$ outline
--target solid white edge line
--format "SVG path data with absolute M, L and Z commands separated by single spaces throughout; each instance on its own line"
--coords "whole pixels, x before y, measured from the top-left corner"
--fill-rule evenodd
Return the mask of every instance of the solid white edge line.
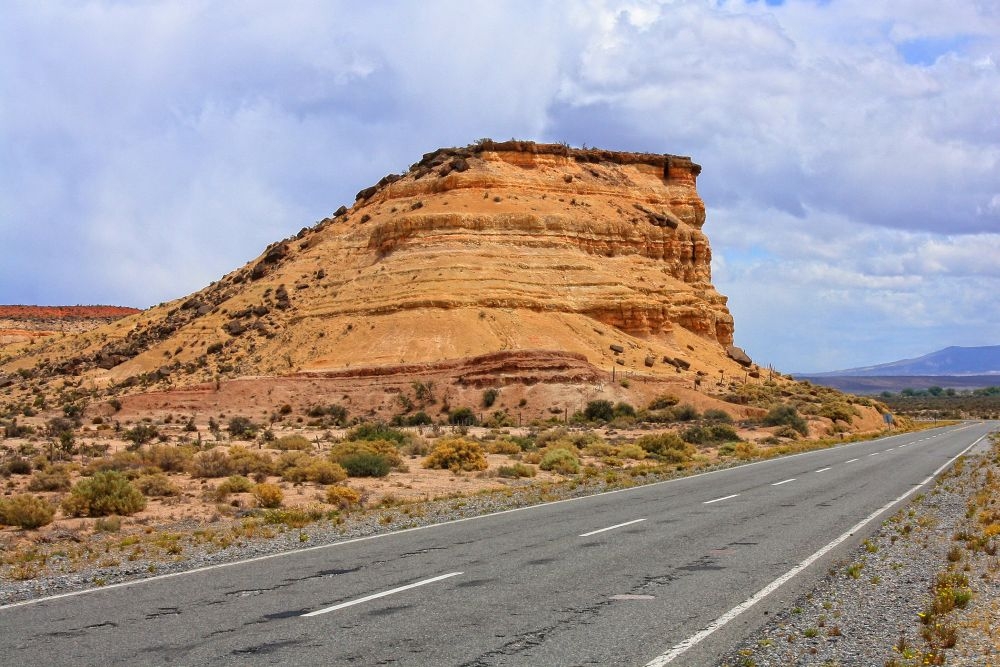
M 300 615 L 302 617 L 312 617 L 316 616 L 383 597 L 432 583 L 463 574 L 463 572 L 453 572 L 423 580 L 389 590 L 373 594 Z
M 227 562 L 117 583 L 15 602 L 0 606 L 0 611 L 55 600 L 91 594 L 183 576 L 273 559 L 292 556 L 313 551 L 339 547 L 360 542 L 380 539 L 411 532 L 436 528 L 559 504 L 582 501 L 614 494 L 636 492 L 640 490 L 769 463 L 777 462 L 831 451 L 835 449 L 867 445 L 891 438 L 902 437 L 909 434 L 893 434 L 872 440 L 855 442 L 776 458 L 768 459 L 638 486 L 612 490 L 584 496 L 528 505 L 521 507 L 447 521 L 345 540 Z M 937 427 L 943 429 L 962 430 L 972 425 Z
M 823 467 L 825 468 L 818 469 L 813 472 L 817 473 L 821 473 L 831 469 L 831 467 Z
M 796 480 L 796 478 L 790 478 L 778 482 L 772 483 L 771 486 L 776 486 L 785 484 Z
M 985 438 L 985 434 L 943 464 L 921 483 L 913 487 L 895 499 L 884 505 L 835 539 L 760 590 L 754 595 L 716 619 L 702 630 L 674 646 L 668 651 L 648 662 L 644 667 L 663 667 L 699 643 L 769 595 L 775 590 L 834 548 L 842 543 L 883 513 L 911 495 Z
M 730 499 L 736 497 L 740 495 L 738 492 L 737 494 L 733 494 L 703 502 L 703 504 L 710 504 Z
M 607 531 L 644 521 L 647 519 L 645 518 L 640 518 L 600 529 L 589 532 L 579 535 L 579 537 L 586 537 Z

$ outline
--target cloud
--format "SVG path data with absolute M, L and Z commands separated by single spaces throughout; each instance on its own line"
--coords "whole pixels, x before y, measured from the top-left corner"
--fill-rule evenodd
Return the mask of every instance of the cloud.
M 992 2 L 915 0 L 902 13 L 897 4 L 861 0 L 770 2 L 731 0 L 581 0 L 577 2 L 356 2 L 124 3 L 96 1 L 63 5 L 27 3 L 8 6 L 0 33 L 0 240 L 10 249 L 0 267 L 0 302 L 109 302 L 144 306 L 196 290 L 256 255 L 266 245 L 322 218 L 386 173 L 403 171 L 425 151 L 486 137 L 522 137 L 691 156 L 705 167 L 698 186 L 707 204 L 718 281 L 737 317 L 737 338 L 783 367 L 800 369 L 891 360 L 901 346 L 912 356 L 949 344 L 996 343 L 997 329 L 984 314 L 995 311 L 1000 221 L 1000 14 Z

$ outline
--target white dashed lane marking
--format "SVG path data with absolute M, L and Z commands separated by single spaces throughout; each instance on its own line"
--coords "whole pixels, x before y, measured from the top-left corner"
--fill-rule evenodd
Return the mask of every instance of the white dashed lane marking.
M 732 494 L 730 495 L 703 502 L 703 504 L 710 504 L 730 499 L 738 496 L 740 494 Z
M 592 531 L 579 535 L 579 537 L 586 537 L 607 531 L 637 523 L 647 520 L 645 518 L 641 518 L 630 521 L 610 526 Z
M 392 589 L 373 594 L 314 611 L 302 614 L 302 617 L 311 617 L 323 614 L 359 604 L 376 599 L 432 583 L 463 574 L 462 572 L 453 572 Z

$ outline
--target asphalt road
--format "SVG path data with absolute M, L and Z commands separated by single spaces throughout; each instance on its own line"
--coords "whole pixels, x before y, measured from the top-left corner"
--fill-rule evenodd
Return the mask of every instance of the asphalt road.
M 630 665 L 665 664 L 675 646 L 672 665 L 713 665 L 724 651 L 823 574 L 837 556 L 863 539 L 892 509 L 856 529 L 862 520 L 908 492 L 998 424 L 970 424 L 854 444 L 658 484 L 370 538 L 72 596 L 0 608 L 0 663 L 16 665 L 228 665 L 232 664 L 335 665 Z M 731 612 L 784 575 L 789 579 L 742 613 Z

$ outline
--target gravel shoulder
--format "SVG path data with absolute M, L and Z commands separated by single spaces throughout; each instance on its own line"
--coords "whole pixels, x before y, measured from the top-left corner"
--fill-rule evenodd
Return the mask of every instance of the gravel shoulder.
M 919 496 L 881 523 L 880 529 L 846 558 L 835 563 L 820 582 L 729 653 L 718 665 L 726 667 L 818 666 L 827 667 L 868 666 L 907 667 L 921 665 L 1000 666 L 1000 536 L 1000 439 L 994 434 L 992 442 L 985 441 L 942 474 L 928 492 Z

